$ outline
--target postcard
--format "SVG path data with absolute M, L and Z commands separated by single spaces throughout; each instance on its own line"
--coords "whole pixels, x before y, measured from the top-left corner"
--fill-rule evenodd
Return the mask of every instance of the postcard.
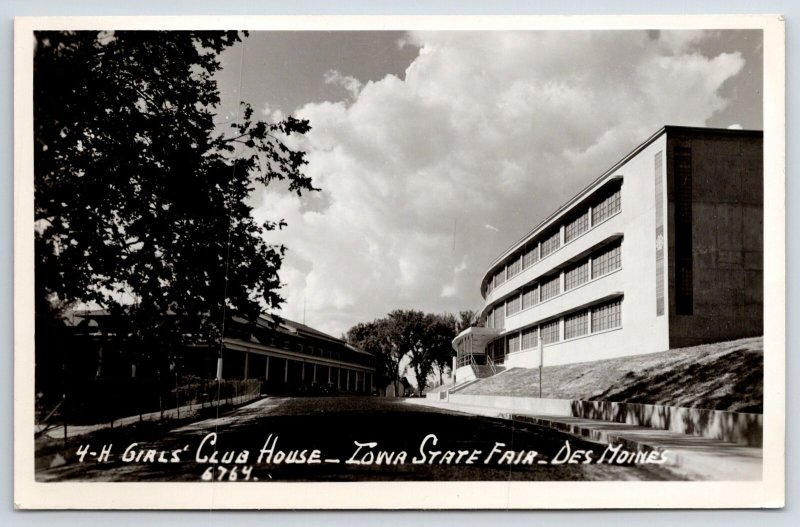
M 784 500 L 785 279 L 784 134 L 784 26 L 780 15 L 723 16 L 509 17 L 125 17 L 17 18 L 15 29 L 15 505 L 24 509 L 491 509 L 783 507 Z

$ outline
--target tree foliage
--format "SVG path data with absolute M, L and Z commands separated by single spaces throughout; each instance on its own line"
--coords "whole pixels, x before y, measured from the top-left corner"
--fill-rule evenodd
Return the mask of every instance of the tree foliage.
M 480 321 L 479 313 L 473 310 L 465 310 L 459 312 L 457 319 L 455 321 L 455 328 L 457 333 L 459 333 L 470 327 L 478 326 Z
M 345 336 L 347 342 L 374 355 L 377 360 L 375 376 L 375 382 L 377 386 L 384 387 L 390 384 L 394 385 L 396 394 L 400 375 L 400 362 L 403 356 L 402 350 L 395 344 L 391 324 L 388 319 L 384 318 L 365 323 L 360 323 L 348 330 Z
M 247 199 L 257 186 L 284 179 L 292 192 L 314 191 L 311 180 L 303 174 L 305 152 L 287 147 L 288 137 L 307 133 L 309 122 L 292 118 L 270 123 L 255 119 L 249 105 L 242 105 L 238 116 L 223 128 L 224 118 L 218 115 L 220 97 L 214 75 L 220 68 L 219 53 L 241 40 L 239 32 L 164 32 L 142 31 L 102 32 L 45 32 L 38 32 L 34 66 L 35 200 L 36 298 L 38 319 L 68 305 L 95 305 L 127 316 L 133 333 L 163 344 L 172 333 L 169 320 L 196 320 L 199 338 L 219 339 L 224 310 L 250 318 L 281 303 L 278 273 L 286 247 L 265 243 L 263 233 L 284 226 L 282 219 L 259 224 L 253 219 Z
M 405 357 L 413 370 L 418 390 L 423 393 L 428 383 L 428 379 L 436 365 L 439 370 L 441 382 L 441 373 L 448 367 L 453 353 L 451 343 L 455 335 L 455 318 L 451 315 L 426 314 L 416 310 L 394 310 L 387 317 L 370 322 L 356 325 L 347 332 L 347 339 L 350 343 L 376 355 L 379 361 L 377 380 L 385 384 L 394 383 L 396 394 L 401 375 L 400 367 Z

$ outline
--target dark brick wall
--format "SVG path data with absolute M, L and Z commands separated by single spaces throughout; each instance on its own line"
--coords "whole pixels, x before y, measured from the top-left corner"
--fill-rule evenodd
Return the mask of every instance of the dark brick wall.
M 667 131 L 668 264 L 669 284 L 670 347 L 679 347 L 714 341 L 761 335 L 763 331 L 763 141 L 761 132 L 709 131 L 678 129 Z M 680 170 L 686 170 L 686 155 L 690 155 L 691 175 L 687 178 Z M 686 202 L 687 190 L 691 197 L 691 204 Z M 691 211 L 687 222 L 687 205 Z

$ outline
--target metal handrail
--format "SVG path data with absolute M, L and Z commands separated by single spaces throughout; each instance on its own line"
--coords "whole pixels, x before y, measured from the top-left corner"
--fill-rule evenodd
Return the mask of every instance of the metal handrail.
M 493 375 L 497 375 L 497 370 L 496 366 L 492 357 L 488 355 L 486 355 L 486 363 L 489 365 Z

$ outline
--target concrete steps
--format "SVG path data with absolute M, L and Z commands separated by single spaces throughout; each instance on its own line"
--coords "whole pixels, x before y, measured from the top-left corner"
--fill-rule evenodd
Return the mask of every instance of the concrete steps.
M 488 365 L 477 365 L 473 366 L 473 370 L 477 379 L 483 379 L 491 377 L 506 370 L 504 366 L 495 366 L 494 369 Z

